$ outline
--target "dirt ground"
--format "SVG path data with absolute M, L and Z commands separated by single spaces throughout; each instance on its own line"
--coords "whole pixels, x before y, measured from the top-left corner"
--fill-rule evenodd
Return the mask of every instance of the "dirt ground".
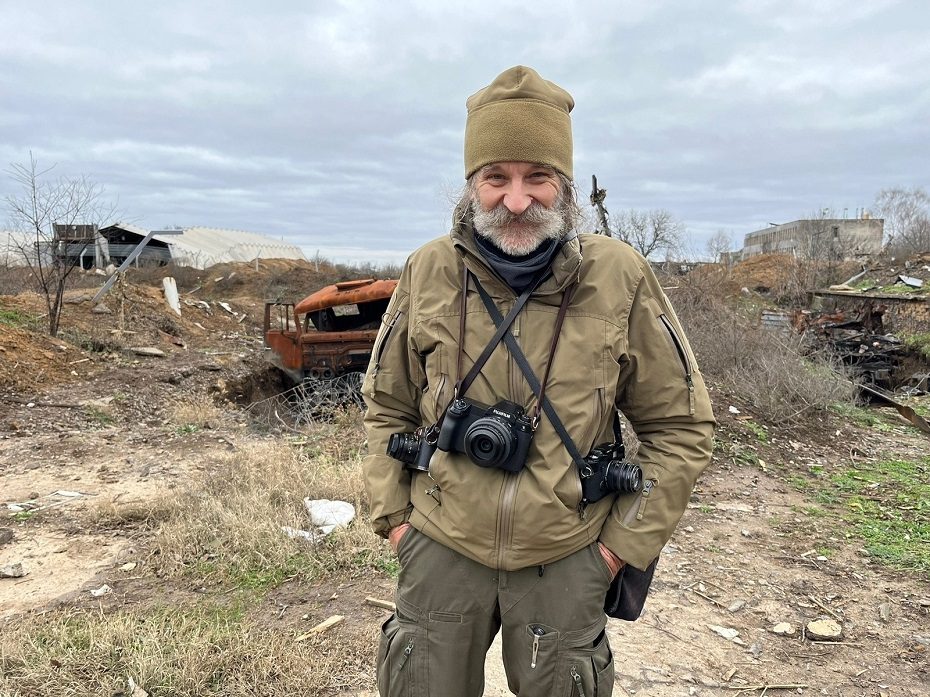
M 616 661 L 616 693 L 674 697 L 683 695 L 798 694 L 914 697 L 930 694 L 930 584 L 924 576 L 890 570 L 872 560 L 836 517 L 809 515 L 810 496 L 788 482 L 790 475 L 816 466 L 828 472 L 850 461 L 926 456 L 928 438 L 903 423 L 881 432 L 830 416 L 787 434 L 772 431 L 766 444 L 756 441 L 723 395 L 714 394 L 720 445 L 679 527 L 664 552 L 644 615 L 635 624 L 610 620 L 609 631 Z M 90 531 L 80 524 L 97 500 L 144 501 L 167 489 L 182 487 L 213 449 L 228 449 L 254 437 L 238 404 L 250 401 L 255 385 L 266 381 L 260 336 L 261 298 L 241 293 L 228 312 L 213 304 L 184 306 L 180 319 L 165 311 L 157 288 L 127 289 L 122 332 L 112 333 L 114 315 L 103 329 L 85 300 L 72 304 L 71 339 L 51 340 L 24 328 L 0 328 L 0 528 L 12 528 L 13 540 L 0 546 L 0 567 L 20 562 L 28 573 L 20 578 L 0 579 L 0 626 L 51 608 L 102 602 L 90 599 L 89 591 L 106 584 L 124 591 L 105 597 L 108 604 L 140 603 L 156 582 L 130 566 L 141 559 L 147 541 L 122 529 Z M 390 598 L 394 581 L 386 574 L 324 581 L 314 592 L 289 596 L 287 583 L 270 595 L 267 621 L 284 633 L 300 633 L 310 621 L 340 612 L 375 637 L 388 612 L 365 604 L 364 597 Z M 180 434 L 169 419 L 172 408 L 207 394 L 225 407 L 225 417 L 195 434 Z M 829 617 L 843 624 L 843 637 L 835 643 L 814 642 L 802 633 L 806 621 Z M 494 649 L 488 659 L 487 695 L 509 695 Z M 16 516 L 25 501 L 44 509 L 27 521 Z M 138 356 L 132 346 L 158 346 L 165 357 Z M 757 453 L 752 464 L 734 456 L 733 444 Z M 361 665 L 360 684 L 373 685 L 374 665 Z M 82 336 L 113 342 L 103 348 L 79 343 Z M 790 623 L 794 634 L 782 636 L 771 631 L 778 623 Z M 4 297 L 0 307 L 24 307 L 25 299 Z M 338 643 L 340 627 L 326 640 Z

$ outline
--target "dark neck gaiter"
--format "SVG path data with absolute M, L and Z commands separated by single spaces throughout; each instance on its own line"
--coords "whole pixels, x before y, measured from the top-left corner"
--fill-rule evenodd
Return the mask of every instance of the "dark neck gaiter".
M 561 240 L 551 239 L 543 243 L 535 250 L 527 255 L 516 256 L 505 253 L 483 236 L 475 234 L 475 240 L 482 255 L 495 272 L 517 293 L 522 292 L 530 283 L 539 271 L 550 265 L 561 244 Z

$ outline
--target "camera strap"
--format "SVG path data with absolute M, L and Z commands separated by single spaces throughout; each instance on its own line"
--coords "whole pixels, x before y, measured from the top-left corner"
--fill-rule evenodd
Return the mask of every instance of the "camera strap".
M 427 428 L 426 437 L 428 442 L 435 442 L 447 412 L 452 402 L 464 394 L 477 376 L 528 301 L 531 295 L 548 276 L 551 272 L 548 268 L 541 270 L 517 298 L 507 316 L 503 317 L 498 313 L 495 323 L 496 331 L 467 374 L 462 378 L 468 289 L 472 279 L 481 293 L 485 291 L 463 263 L 462 291 L 460 305 L 460 316 L 455 387 L 452 400 L 446 405 L 435 424 Z
M 516 340 L 506 326 L 502 338 L 538 400 L 536 414 L 536 420 L 541 410 L 545 413 L 577 466 L 581 468 L 586 467 L 586 462 L 562 423 L 550 401 L 545 399 L 545 385 L 540 383 Z M 562 322 L 575 287 L 574 285 L 565 291 L 554 331 L 553 342 L 546 371 L 547 378 L 561 330 Z M 490 297 L 476 280 L 476 286 L 483 302 L 495 325 L 499 328 L 503 325 L 504 319 Z

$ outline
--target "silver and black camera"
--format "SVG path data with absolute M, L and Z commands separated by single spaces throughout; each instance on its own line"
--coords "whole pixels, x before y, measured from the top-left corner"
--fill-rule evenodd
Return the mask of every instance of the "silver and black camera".
M 518 472 L 524 467 L 533 434 L 532 422 L 519 405 L 509 401 L 501 401 L 492 406 L 487 406 L 465 398 L 458 398 L 453 401 L 444 418 L 437 441 L 437 448 L 446 452 L 460 452 L 466 454 L 478 467 L 497 468 L 510 472 Z
M 639 491 L 642 487 L 642 470 L 638 465 L 625 461 L 625 447 L 621 441 L 597 445 L 585 459 L 585 467 L 580 469 L 583 501 L 588 504 L 596 502 L 611 493 L 631 493 Z

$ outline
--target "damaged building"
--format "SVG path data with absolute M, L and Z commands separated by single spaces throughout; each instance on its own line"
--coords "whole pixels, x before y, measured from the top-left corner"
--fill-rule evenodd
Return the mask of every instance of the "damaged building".
M 783 224 L 772 224 L 766 228 L 745 235 L 743 250 L 730 255 L 729 261 L 736 261 L 761 254 L 774 253 L 791 254 L 799 258 L 829 260 L 859 260 L 881 253 L 884 223 L 882 219 L 870 218 L 867 212 L 860 217 L 852 219 L 842 218 L 825 218 L 798 220 Z

